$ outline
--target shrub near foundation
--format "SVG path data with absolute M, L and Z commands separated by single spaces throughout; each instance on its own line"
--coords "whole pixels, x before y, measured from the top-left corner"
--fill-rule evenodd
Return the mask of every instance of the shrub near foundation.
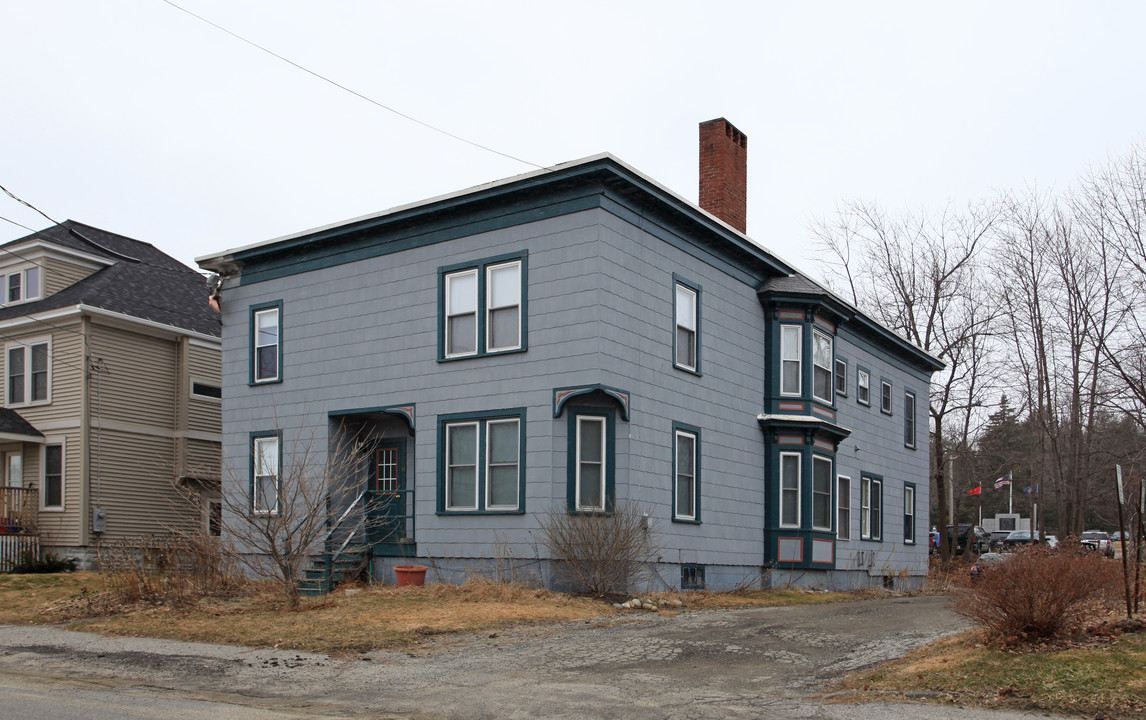
M 1038 545 L 1017 553 L 1002 564 L 988 569 L 959 594 L 955 609 L 986 631 L 988 641 L 1006 643 L 1043 639 L 1080 628 L 1086 621 L 1098 619 L 1117 611 L 1120 578 L 1118 566 L 1095 555 L 1062 550 L 1054 552 Z

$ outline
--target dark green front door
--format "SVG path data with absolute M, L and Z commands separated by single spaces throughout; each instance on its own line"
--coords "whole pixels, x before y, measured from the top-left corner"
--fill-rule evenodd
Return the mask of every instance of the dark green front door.
M 407 503 L 405 449 L 404 443 L 389 443 L 378 446 L 375 452 L 374 472 L 370 484 L 367 501 L 368 519 L 368 530 L 375 553 L 386 554 L 400 554 L 400 544 L 407 538 L 406 527 L 406 509 Z

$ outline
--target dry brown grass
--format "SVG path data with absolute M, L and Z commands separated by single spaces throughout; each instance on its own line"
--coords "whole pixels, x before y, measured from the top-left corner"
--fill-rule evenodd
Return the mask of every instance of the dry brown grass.
M 0 575 L 0 624 L 36 624 L 58 621 L 55 616 L 45 613 L 46 608 L 57 602 L 77 596 L 86 590 L 89 594 L 103 592 L 104 580 L 98 573 L 86 572 L 77 573 Z

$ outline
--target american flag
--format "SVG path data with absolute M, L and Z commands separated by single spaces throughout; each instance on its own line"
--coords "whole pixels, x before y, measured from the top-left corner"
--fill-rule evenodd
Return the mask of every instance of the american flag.
M 994 484 L 994 488 L 998 489 L 1011 484 L 1011 473 L 1008 474 L 996 480 Z

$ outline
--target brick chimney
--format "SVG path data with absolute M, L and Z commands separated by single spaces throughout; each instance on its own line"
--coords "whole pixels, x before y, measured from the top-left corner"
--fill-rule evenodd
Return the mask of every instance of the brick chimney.
M 747 137 L 722 117 L 699 124 L 699 206 L 741 232 L 746 233 L 747 177 Z

